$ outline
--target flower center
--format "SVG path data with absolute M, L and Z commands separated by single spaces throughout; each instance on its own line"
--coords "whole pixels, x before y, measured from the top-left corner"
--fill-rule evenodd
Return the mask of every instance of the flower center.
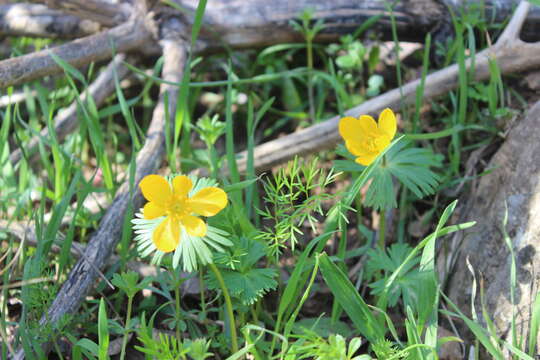
M 169 209 L 168 213 L 173 216 L 180 218 L 181 218 L 192 213 L 192 210 L 188 200 L 186 197 L 181 198 L 179 197 L 175 197 L 175 198 Z

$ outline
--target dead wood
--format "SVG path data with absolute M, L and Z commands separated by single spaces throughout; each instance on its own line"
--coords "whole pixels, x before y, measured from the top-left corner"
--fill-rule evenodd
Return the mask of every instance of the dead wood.
M 97 107 L 101 106 L 108 97 L 115 91 L 114 72 L 116 71 L 119 80 L 123 79 L 129 73 L 128 68 L 124 65 L 125 55 L 119 54 L 113 60 L 98 76 L 81 95 L 79 100 L 84 105 L 86 101 L 89 93 Z M 63 139 L 77 128 L 79 124 L 77 113 L 79 105 L 76 99 L 71 105 L 59 112 L 54 121 L 55 135 L 60 143 Z M 49 138 L 48 129 L 44 127 L 39 136 L 35 136 L 24 144 L 24 151 L 28 157 L 32 154 L 39 144 L 42 138 L 45 139 Z M 10 162 L 15 166 L 21 159 L 24 153 L 20 148 L 13 151 L 10 155 Z
M 121 236 L 122 226 L 127 211 L 131 205 L 136 209 L 141 207 L 143 200 L 140 191 L 136 187 L 131 194 L 128 180 L 119 189 L 111 205 L 101 220 L 98 230 L 94 233 L 85 249 L 83 256 L 73 268 L 49 309 L 47 315 L 42 318 L 41 323 L 56 322 L 64 315 L 75 312 L 92 287 L 98 274 L 95 268 L 100 269 L 105 265 L 112 254 L 117 243 Z M 165 97 L 169 105 L 168 113 L 171 117 L 169 124 L 174 123 L 173 118 L 175 112 L 178 93 L 178 86 L 163 84 L 160 87 L 160 97 L 157 105 L 154 110 L 152 120 L 147 132 L 145 144 L 137 156 L 136 161 L 137 166 L 134 184 L 138 184 L 145 175 L 156 172 L 160 165 L 165 151 Z M 164 58 L 162 77 L 167 81 L 177 83 L 181 82 L 182 74 L 186 56 L 186 49 L 180 37 L 181 23 L 173 18 L 163 24 L 162 32 L 163 36 L 159 43 L 163 50 Z M 24 359 L 24 352 L 20 349 L 15 358 Z
M 0 62 L 0 88 L 24 83 L 42 77 L 59 73 L 63 70 L 53 59 L 50 54 L 52 53 L 76 67 L 113 57 L 114 52 L 110 46 L 114 46 L 116 52 L 124 52 L 147 43 L 151 35 L 146 29 L 143 21 L 133 20 L 106 31 L 67 43 L 67 44 L 18 57 L 5 60 Z
M 9 4 L 0 6 L 0 34 L 7 36 L 27 36 L 51 38 L 63 38 L 70 39 L 83 37 L 98 32 L 100 28 L 99 24 L 90 20 L 68 15 L 56 10 L 52 10 L 43 5 L 37 4 Z
M 107 27 L 111 27 L 119 25 L 126 21 L 130 16 L 132 9 L 130 5 L 124 2 L 119 4 L 115 4 L 108 1 L 98 0 L 30 0 L 32 1 L 46 4 L 49 8 L 61 10 L 65 13 L 73 15 L 83 19 L 88 19 L 101 24 Z
M 540 142 L 536 141 L 540 136 L 540 102 L 536 102 L 508 134 L 506 140 L 490 161 L 487 168 L 494 170 L 481 178 L 477 190 L 468 196 L 464 209 L 471 209 L 463 215 L 469 221 L 477 221 L 476 226 L 462 236 L 457 237 L 451 247 L 458 250 L 450 254 L 457 260 L 449 272 L 450 279 L 447 292 L 451 298 L 466 314 L 470 315 L 471 309 L 472 276 L 466 264 L 467 260 L 471 263 L 477 283 L 484 287 L 484 299 L 488 312 L 496 327 L 500 336 L 511 343 L 512 339 L 510 329 L 512 319 L 516 321 L 518 337 L 526 339 L 529 329 L 532 305 L 540 288 L 540 282 L 537 271 L 540 260 L 540 170 Z M 510 272 L 512 256 L 505 240 L 506 235 L 511 243 L 516 263 L 517 284 L 515 290 L 515 309 L 511 303 L 510 290 Z M 475 304 L 479 319 L 484 320 L 478 294 Z
M 343 0 L 327 2 L 315 0 L 290 1 L 286 0 L 252 0 L 248 2 L 237 0 L 232 1 L 216 0 L 210 2 L 205 13 L 202 29 L 196 47 L 197 52 L 219 51 L 226 47 L 235 49 L 254 48 L 275 44 L 294 41 L 303 41 L 303 36 L 290 26 L 290 21 L 295 20 L 306 9 L 313 10 L 313 20 L 322 19 L 325 23 L 325 28 L 318 35 L 315 41 L 322 42 L 335 41 L 345 34 L 351 34 L 365 21 L 373 15 L 382 15 L 373 29 L 384 38 L 391 39 L 391 26 L 390 15 L 385 8 L 386 0 Z M 132 50 L 149 55 L 160 55 L 159 50 L 145 31 L 145 27 L 139 23 L 130 30 L 127 24 L 120 25 L 109 32 L 103 33 L 52 49 L 56 54 L 75 66 L 82 66 L 111 56 L 109 37 L 113 39 L 118 52 L 124 52 Z M 393 10 L 401 40 L 423 41 L 427 32 L 435 31 L 448 22 L 450 16 L 447 8 L 434 0 L 410 0 L 397 2 Z M 32 54 L 0 62 L 0 87 L 19 84 L 42 76 L 56 74 L 61 71 L 58 65 L 48 57 L 47 51 Z M 194 0 L 176 0 L 186 11 L 182 14 L 169 7 L 157 6 L 153 10 L 157 16 L 172 15 L 181 18 L 184 26 L 189 27 L 193 20 L 193 13 L 198 2 Z M 535 7 L 530 20 L 531 38 L 538 40 L 540 35 L 540 8 Z M 498 15 L 509 15 L 509 7 L 500 7 L 497 1 L 485 1 L 486 9 L 497 9 Z M 85 2 L 80 0 L 66 1 L 70 4 L 70 9 L 83 9 L 82 4 L 78 7 L 73 5 Z M 51 0 L 51 4 L 62 8 L 63 1 Z M 88 4 L 97 4 L 103 1 L 92 0 Z M 514 0 L 506 0 L 505 4 Z
M 37 247 L 38 241 L 34 230 L 35 226 L 33 223 L 11 222 L 4 220 L 0 220 L 0 229 L 13 235 L 17 241 L 24 242 L 25 246 L 30 246 Z M 143 277 L 154 276 L 158 274 L 160 270 L 157 267 L 140 262 L 134 261 L 129 261 L 126 265 L 128 269 L 136 272 Z M 73 241 L 69 252 L 74 259 L 79 259 L 85 252 L 86 245 Z M 115 255 L 111 255 L 107 263 L 108 266 L 121 263 L 121 259 Z M 51 252 L 57 254 L 61 253 L 61 247 L 54 243 L 51 247 Z M 60 234 L 56 240 L 59 242 L 63 242 L 64 238 Z
M 478 53 L 475 59 L 474 75 L 476 80 L 484 80 L 489 78 L 489 59 L 495 60 L 499 67 L 502 74 L 508 74 L 536 68 L 540 66 L 540 42 L 532 43 L 523 42 L 518 37 L 522 24 L 525 19 L 530 5 L 527 1 L 522 1 L 504 32 L 495 45 Z M 336 116 L 324 122 L 268 142 L 258 146 L 254 150 L 254 164 L 256 169 L 260 171 L 267 170 L 276 165 L 283 163 L 297 155 L 309 154 L 334 147 L 340 140 L 338 125 L 341 116 Z M 420 84 L 420 78 L 407 84 L 400 89 L 395 89 L 387 92 L 345 112 L 344 116 L 350 116 L 357 117 L 363 114 L 377 115 L 381 110 L 387 107 L 397 109 L 402 105 L 408 105 L 414 103 L 417 89 Z M 424 93 L 424 99 L 430 99 L 446 93 L 458 86 L 459 65 L 455 64 L 428 75 L 425 80 Z M 240 171 L 245 171 L 247 162 L 247 154 L 243 152 L 238 155 L 238 167 Z M 472 59 L 468 59 L 466 66 L 470 69 Z

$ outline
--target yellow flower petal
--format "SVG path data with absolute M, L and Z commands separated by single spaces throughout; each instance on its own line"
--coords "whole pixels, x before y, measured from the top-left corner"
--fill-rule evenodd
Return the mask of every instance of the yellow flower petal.
M 361 115 L 359 119 L 359 129 L 363 137 L 368 136 L 375 136 L 380 133 L 377 124 L 373 118 L 369 115 Z
M 341 137 L 347 141 L 354 141 L 359 142 L 361 139 L 361 135 L 359 129 L 359 120 L 353 117 L 345 117 L 340 119 L 339 126 L 339 132 Z
M 379 133 L 377 125 L 375 121 L 371 116 L 367 115 L 363 115 L 358 119 L 351 117 L 345 117 L 340 120 L 339 125 L 339 132 L 342 137 L 347 141 L 353 141 L 360 142 L 364 139 L 369 136 L 373 136 L 378 133 Z
M 369 152 L 364 146 L 363 147 L 361 142 L 359 142 L 352 140 L 347 140 L 346 142 L 345 140 L 345 145 L 348 151 L 352 154 L 356 156 L 360 156 L 369 153 Z
M 227 195 L 222 189 L 215 187 L 209 187 L 201 190 L 197 192 L 194 196 L 189 199 L 189 204 L 192 210 L 197 214 L 204 216 L 213 216 L 223 209 L 227 204 Z
M 183 198 L 187 196 L 193 185 L 191 180 L 186 176 L 184 175 L 180 175 L 182 176 L 176 176 L 173 180 L 173 188 L 174 194 L 175 196 L 179 196 Z
M 154 219 L 158 217 L 163 216 L 166 214 L 166 210 L 161 206 L 160 206 L 154 202 L 149 202 L 144 206 L 143 210 L 143 214 L 145 219 Z
M 187 215 L 182 218 L 182 223 L 184 226 L 188 234 L 193 236 L 202 237 L 206 235 L 207 229 L 205 222 L 201 219 L 197 217 L 191 215 Z
M 147 200 L 155 203 L 161 206 L 166 206 L 170 200 L 172 195 L 171 189 L 169 184 L 165 178 L 161 176 L 157 175 L 146 175 L 142 180 L 139 185 L 143 195 Z
M 391 140 L 385 133 L 380 136 L 376 138 L 374 142 L 377 149 L 379 153 L 381 152 L 390 144 Z
M 172 217 L 168 216 L 160 225 L 158 225 L 154 231 L 152 239 L 157 249 L 164 252 L 170 252 L 176 249 L 180 241 L 180 224 L 178 220 Z
M 389 136 L 390 140 L 394 138 L 397 128 L 397 123 L 395 115 L 391 109 L 387 108 L 380 113 L 378 121 L 378 125 L 379 129 Z
M 368 154 L 363 154 L 362 156 L 358 156 L 355 161 L 360 164 L 366 166 L 370 165 L 376 158 L 378 155 L 378 153 L 370 153 Z

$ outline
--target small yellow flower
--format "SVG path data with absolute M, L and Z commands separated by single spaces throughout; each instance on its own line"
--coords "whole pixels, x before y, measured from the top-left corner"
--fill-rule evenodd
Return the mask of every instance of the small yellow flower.
M 396 117 L 391 109 L 387 108 L 380 113 L 378 120 L 378 125 L 370 115 L 363 115 L 357 119 L 353 117 L 345 117 L 340 120 L 339 127 L 339 132 L 345 141 L 346 149 L 357 157 L 356 162 L 362 165 L 367 166 L 372 163 L 375 159 L 390 143 L 395 135 L 397 127 Z
M 205 187 L 191 197 L 187 196 L 194 185 L 188 177 L 183 175 L 174 177 L 172 181 L 172 187 L 164 177 L 157 175 L 148 175 L 139 183 L 143 196 L 149 201 L 143 208 L 144 219 L 153 219 L 164 216 L 165 218 L 155 229 L 152 236 L 152 240 L 157 249 L 164 252 L 170 252 L 176 249 L 181 239 L 181 228 L 184 227 L 187 233 L 192 236 L 203 237 L 207 234 L 207 227 L 204 221 L 193 214 L 209 217 L 215 215 L 225 207 L 228 201 L 226 193 L 222 189 L 215 187 Z

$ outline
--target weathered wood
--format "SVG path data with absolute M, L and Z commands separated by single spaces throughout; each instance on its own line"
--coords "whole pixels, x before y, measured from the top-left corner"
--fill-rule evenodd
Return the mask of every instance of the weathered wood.
M 43 5 L 37 4 L 9 4 L 0 6 L 0 34 L 8 36 L 28 36 L 52 38 L 63 38 L 70 39 L 82 37 L 98 32 L 101 29 L 99 24 L 90 20 L 84 19 L 74 16 L 65 14 L 59 11 L 52 10 Z
M 151 36 L 142 21 L 130 21 L 119 26 L 103 32 L 70 42 L 64 45 L 22 56 L 5 60 L 0 62 L 0 88 L 24 83 L 42 77 L 60 73 L 62 69 L 49 54 L 52 53 L 77 67 L 112 57 L 114 53 L 111 45 L 115 47 L 115 52 L 123 52 L 143 45 L 148 42 Z
M 525 43 L 518 38 L 522 23 L 525 20 L 529 5 L 523 0 L 519 9 L 496 44 L 489 48 L 477 54 L 475 61 L 475 79 L 480 80 L 488 79 L 490 75 L 489 66 L 489 59 L 495 59 L 501 72 L 505 74 L 523 71 L 540 66 L 540 42 L 534 43 Z M 254 150 L 254 165 L 257 170 L 263 171 L 292 159 L 294 156 L 313 153 L 334 147 L 341 139 L 338 132 L 339 115 L 321 123 L 257 146 Z M 407 105 L 414 103 L 417 89 L 420 84 L 420 78 L 407 84 L 400 89 L 394 89 L 367 101 L 360 105 L 345 112 L 345 116 L 358 117 L 363 114 L 377 115 L 381 110 L 387 107 L 398 109 L 401 104 Z M 429 99 L 444 94 L 458 86 L 459 65 L 455 64 L 428 75 L 425 80 L 423 99 Z M 238 155 L 238 167 L 240 171 L 245 171 L 247 163 L 247 154 L 243 152 Z M 470 68 L 471 63 L 470 58 L 467 62 L 467 68 Z
M 286 42 L 303 41 L 302 35 L 290 26 L 290 21 L 295 20 L 306 9 L 313 9 L 313 20 L 322 19 L 325 23 L 325 27 L 314 40 L 320 42 L 337 41 L 341 35 L 353 33 L 358 27 L 371 16 L 379 14 L 383 16 L 372 29 L 385 38 L 390 40 L 391 26 L 390 15 L 386 10 L 386 0 L 340 0 L 328 2 L 317 0 L 302 0 L 292 2 L 288 0 L 275 0 L 271 2 L 264 0 L 240 1 L 213 0 L 208 3 L 199 40 L 196 45 L 196 52 L 205 52 L 222 50 L 225 46 L 236 49 L 253 48 Z M 121 25 L 107 33 L 100 34 L 52 49 L 56 53 L 75 66 L 82 66 L 111 56 L 109 37 L 113 39 L 119 52 L 134 50 L 148 54 L 158 55 L 159 51 L 151 36 L 147 36 L 145 27 L 141 21 L 128 32 L 129 25 Z M 401 40 L 423 41 L 428 31 L 435 31 L 448 22 L 450 16 L 446 7 L 434 0 L 409 0 L 397 2 L 393 10 L 399 35 Z M 0 88 L 25 82 L 42 76 L 56 74 L 61 70 L 47 55 L 47 51 L 42 52 L 0 62 Z M 158 14 L 168 13 L 180 17 L 187 28 L 192 22 L 197 0 L 176 0 L 186 10 L 183 15 L 169 7 L 157 7 L 154 11 Z M 540 40 L 540 8 L 534 7 L 524 32 L 534 39 Z M 499 1 L 486 1 L 486 9 L 497 8 L 497 13 L 501 18 L 510 15 L 510 6 L 499 6 Z M 514 0 L 505 0 L 502 4 L 514 3 Z
M 46 4 L 50 8 L 57 9 L 62 11 L 65 13 L 74 15 L 84 19 L 88 19 L 101 24 L 107 27 L 111 27 L 119 25 L 126 21 L 130 16 L 132 8 L 128 3 L 115 4 L 108 1 L 98 0 L 30 0 L 32 1 Z
M 483 286 L 485 293 L 484 297 L 489 315 L 494 322 L 500 336 L 512 343 L 510 328 L 513 316 L 517 326 L 518 335 L 527 337 L 532 307 L 536 295 L 540 288 L 540 279 L 537 272 L 540 261 L 540 159 L 540 141 L 540 100 L 527 113 L 508 134 L 506 140 L 490 161 L 487 167 L 494 170 L 481 178 L 477 190 L 468 195 L 465 209 L 471 209 L 460 217 L 472 221 L 477 221 L 477 225 L 455 241 L 462 244 L 458 252 L 452 254 L 456 262 L 449 272 L 450 278 L 447 292 L 452 300 L 470 317 L 471 310 L 472 276 L 466 265 L 467 258 L 474 269 L 477 286 Z M 512 260 L 510 251 L 505 241 L 505 231 L 508 235 L 515 257 L 517 272 L 517 280 L 515 298 L 515 314 L 510 301 L 510 269 Z M 479 289 L 477 288 L 476 307 L 478 318 L 484 320 L 481 311 Z M 452 246 L 458 249 L 457 243 Z

